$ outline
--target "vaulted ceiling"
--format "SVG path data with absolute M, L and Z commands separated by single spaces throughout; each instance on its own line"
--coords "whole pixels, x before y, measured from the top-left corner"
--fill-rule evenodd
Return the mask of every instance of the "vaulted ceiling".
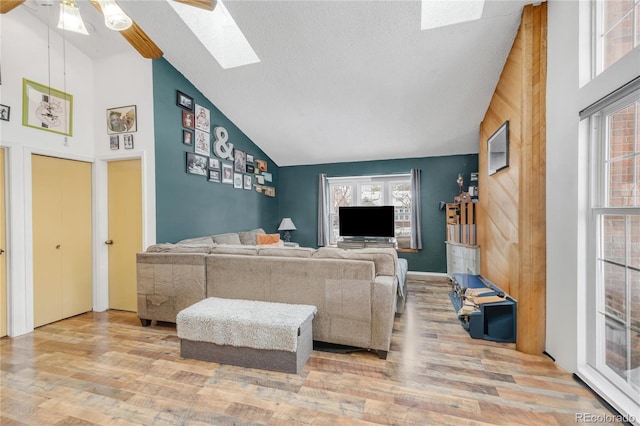
M 481 19 L 421 31 L 421 1 L 274 1 L 226 0 L 224 4 L 260 59 L 258 63 L 224 70 L 165 0 L 118 0 L 119 4 L 164 52 L 164 57 L 188 79 L 235 124 L 280 166 L 478 153 L 478 126 L 483 118 L 517 31 L 523 6 L 532 2 L 524 0 L 487 0 Z M 70 35 L 66 38 L 92 57 L 102 57 L 131 48 L 121 36 L 104 28 L 101 15 L 85 0 L 77 0 L 84 18 L 95 30 L 90 36 Z M 30 0 L 20 7 L 38 9 L 36 0 Z

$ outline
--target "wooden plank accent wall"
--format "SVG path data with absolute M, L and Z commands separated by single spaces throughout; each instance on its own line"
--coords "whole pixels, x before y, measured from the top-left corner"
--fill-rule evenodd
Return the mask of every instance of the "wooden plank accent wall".
M 538 6 L 526 6 L 523 12 L 521 25 L 486 114 L 480 128 L 478 243 L 481 248 L 481 273 L 514 297 L 518 303 L 516 350 L 533 354 L 542 354 L 545 345 L 546 289 L 546 220 L 545 216 L 546 136 L 546 63 L 547 7 L 546 2 Z M 487 165 L 487 140 L 507 119 L 510 127 L 509 167 L 489 177 Z

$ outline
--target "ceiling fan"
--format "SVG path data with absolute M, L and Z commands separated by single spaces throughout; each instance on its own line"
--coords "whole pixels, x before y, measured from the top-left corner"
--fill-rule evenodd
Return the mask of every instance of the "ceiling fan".
M 105 25 L 112 30 L 119 31 L 122 35 L 131 45 L 136 50 L 144 57 L 150 59 L 156 59 L 162 57 L 163 53 L 160 49 L 148 36 L 145 32 L 122 11 L 114 0 L 89 0 L 92 5 L 105 16 Z M 51 5 L 59 2 L 63 8 L 76 15 L 74 19 L 78 20 L 84 30 L 84 27 L 75 0 L 46 0 L 41 3 L 47 5 Z M 174 1 L 203 9 L 213 11 L 216 5 L 216 0 L 172 0 Z M 0 14 L 6 14 L 23 3 L 27 0 L 0 0 Z

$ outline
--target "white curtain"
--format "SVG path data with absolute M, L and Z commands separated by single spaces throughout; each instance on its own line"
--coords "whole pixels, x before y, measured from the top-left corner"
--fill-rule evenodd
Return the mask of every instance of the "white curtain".
M 326 174 L 320 174 L 319 177 L 318 206 L 318 226 L 317 230 L 318 234 L 318 246 L 328 246 L 330 243 L 330 226 L 329 222 L 330 214 L 329 216 L 330 208 L 329 183 Z
M 410 249 L 422 249 L 421 226 L 421 190 L 420 186 L 421 174 L 421 169 L 411 169 L 411 197 L 412 195 L 411 204 L 411 228 Z

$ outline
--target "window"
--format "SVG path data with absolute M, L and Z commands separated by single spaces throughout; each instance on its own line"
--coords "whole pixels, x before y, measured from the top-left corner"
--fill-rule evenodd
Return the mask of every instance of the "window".
M 640 400 L 640 91 L 636 91 L 591 116 L 594 132 L 591 168 L 594 178 L 592 183 L 591 230 L 595 260 L 593 291 L 595 296 L 594 312 L 596 332 L 589 345 L 595 356 L 595 368 L 610 381 L 634 400 Z
M 339 236 L 339 224 L 338 211 L 340 206 L 376 206 L 393 205 L 395 218 L 395 235 L 399 248 L 410 248 L 411 226 L 411 174 L 399 174 L 397 175 L 351 177 L 329 178 L 330 216 L 330 244 L 336 244 Z
M 595 43 L 596 49 L 595 55 L 596 61 L 596 74 L 599 74 L 640 44 L 640 0 L 595 0 L 598 29 L 595 33 L 596 37 Z

